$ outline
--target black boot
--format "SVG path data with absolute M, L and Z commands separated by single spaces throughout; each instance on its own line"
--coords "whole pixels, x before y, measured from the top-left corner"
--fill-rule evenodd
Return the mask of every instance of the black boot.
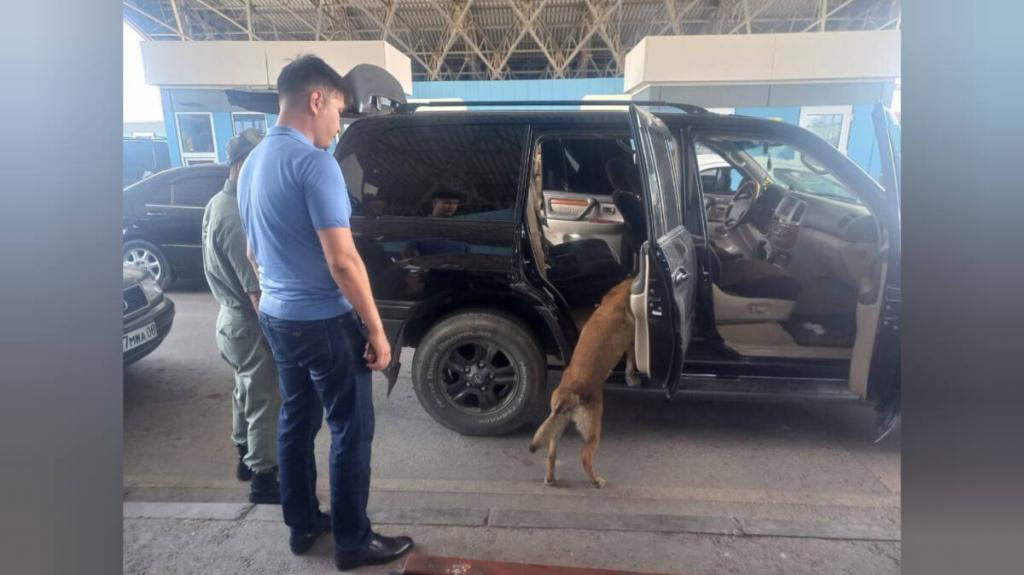
M 242 461 L 247 453 L 247 444 L 235 445 L 238 452 L 238 460 L 236 468 L 236 478 L 240 481 L 249 481 L 252 477 L 253 474 L 251 469 Z
M 253 474 L 251 482 L 250 502 L 256 504 L 280 504 L 280 486 L 277 477 L 277 469 L 275 468 L 270 470 Z

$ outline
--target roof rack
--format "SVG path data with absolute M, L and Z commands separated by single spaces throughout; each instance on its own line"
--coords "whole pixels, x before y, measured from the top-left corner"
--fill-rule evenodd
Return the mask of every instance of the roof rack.
M 622 100 L 533 100 L 527 101 L 509 100 L 507 101 L 452 101 L 420 102 L 397 104 L 393 108 L 398 112 L 413 112 L 422 107 L 436 108 L 443 107 L 511 107 L 526 106 L 530 107 L 549 106 L 617 106 L 640 105 L 645 106 L 674 108 L 689 114 L 710 114 L 711 112 L 704 108 L 696 105 L 658 101 Z

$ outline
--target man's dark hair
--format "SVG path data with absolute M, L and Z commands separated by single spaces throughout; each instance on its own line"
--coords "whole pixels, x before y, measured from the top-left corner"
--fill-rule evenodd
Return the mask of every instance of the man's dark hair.
M 345 79 L 327 63 L 319 57 L 307 54 L 301 55 L 282 69 L 277 79 L 277 87 L 279 96 L 291 99 L 304 97 L 313 90 L 319 88 L 326 88 L 345 92 L 346 84 Z
M 465 200 L 465 196 L 461 192 L 457 191 L 452 188 L 442 184 L 431 194 L 431 199 L 456 200 L 460 201 Z

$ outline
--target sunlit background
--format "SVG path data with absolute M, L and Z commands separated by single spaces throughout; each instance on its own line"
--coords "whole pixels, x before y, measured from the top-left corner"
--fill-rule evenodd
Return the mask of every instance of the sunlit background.
M 123 122 L 162 122 L 163 118 L 159 89 L 153 86 L 148 86 L 145 82 L 143 66 L 140 46 L 141 38 L 129 25 L 123 23 Z

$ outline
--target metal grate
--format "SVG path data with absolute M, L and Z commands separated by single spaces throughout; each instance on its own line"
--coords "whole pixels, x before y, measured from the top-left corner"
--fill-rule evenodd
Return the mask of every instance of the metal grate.
M 136 285 L 123 290 L 123 316 L 127 316 L 146 307 L 148 303 L 146 296 L 140 286 Z

